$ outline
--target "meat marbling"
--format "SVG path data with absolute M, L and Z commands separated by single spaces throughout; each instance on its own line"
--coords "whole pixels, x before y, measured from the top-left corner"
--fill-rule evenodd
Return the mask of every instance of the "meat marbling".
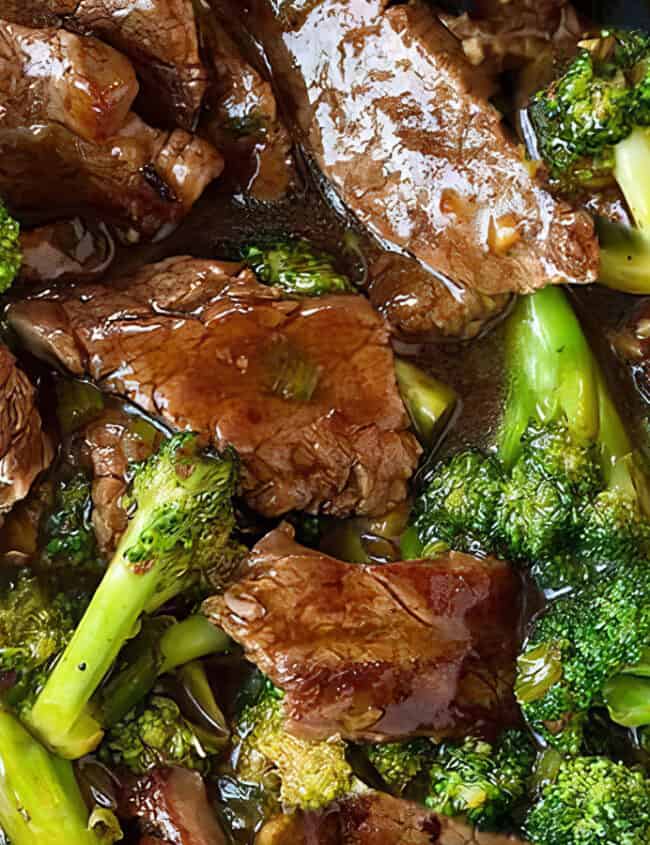
M 243 577 L 222 594 L 206 601 L 205 612 L 245 649 L 247 657 L 283 691 L 288 730 L 314 740 L 339 735 L 355 741 L 384 741 L 418 735 L 463 736 L 471 731 L 490 735 L 519 718 L 512 691 L 518 638 L 520 579 L 508 564 L 491 559 L 481 560 L 455 552 L 434 560 L 400 562 L 376 566 L 349 564 L 296 544 L 291 529 L 285 525 L 269 534 L 253 548 Z
M 423 303 L 417 293 L 402 297 L 402 311 L 419 311 L 415 318 L 398 320 L 397 328 L 407 332 L 411 323 L 446 332 L 445 317 L 455 298 L 462 312 L 464 290 L 492 298 L 511 292 L 529 292 L 550 283 L 595 281 L 600 258 L 591 217 L 553 198 L 534 178 L 519 148 L 502 126 L 501 116 L 488 101 L 481 87 L 483 78 L 465 58 L 460 44 L 420 0 L 396 5 L 383 0 L 316 0 L 307 4 L 293 0 L 278 5 L 270 0 L 252 0 L 248 24 L 264 45 L 277 84 L 291 108 L 297 134 L 349 208 L 377 236 L 393 248 L 414 256 L 429 273 L 429 283 L 443 302 L 442 315 L 432 308 L 430 295 Z M 380 295 L 370 293 L 379 308 L 392 299 L 384 282 Z
M 203 431 L 217 447 L 233 444 L 242 459 L 242 488 L 251 506 L 270 517 L 296 509 L 334 514 L 383 514 L 406 497 L 408 483 L 421 451 L 409 427 L 408 417 L 397 388 L 387 328 L 364 297 L 351 294 L 304 300 L 287 300 L 280 290 L 258 284 L 252 273 L 237 266 L 179 256 L 141 270 L 131 278 L 110 286 L 79 287 L 69 293 L 14 303 L 8 311 L 12 326 L 36 354 L 62 365 L 75 375 L 89 375 L 105 390 L 120 394 L 177 428 Z

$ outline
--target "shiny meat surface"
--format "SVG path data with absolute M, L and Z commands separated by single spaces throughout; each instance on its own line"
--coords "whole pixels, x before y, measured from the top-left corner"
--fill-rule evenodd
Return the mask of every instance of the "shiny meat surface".
M 40 472 L 49 466 L 54 454 L 50 437 L 43 431 L 40 414 L 36 406 L 36 392 L 25 375 L 17 368 L 15 358 L 4 345 L 0 345 L 0 522 L 14 504 L 26 496 L 34 480 Z
M 95 39 L 79 37 L 57 28 L 33 29 L 0 21 L 0 130 L 51 123 L 60 125 L 86 141 L 103 142 L 120 130 L 139 89 L 132 64 L 117 51 Z
M 119 813 L 121 817 L 137 820 L 142 836 L 141 845 L 150 841 L 166 845 L 226 845 L 226 839 L 210 807 L 202 778 L 198 773 L 182 768 L 154 769 L 147 774 L 126 783 L 119 801 Z
M 290 151 L 292 141 L 278 113 L 278 106 L 271 85 L 244 57 L 228 28 L 233 19 L 217 0 L 212 0 L 210 9 L 205 9 L 199 20 L 206 59 L 212 72 L 212 78 L 206 98 L 205 130 L 210 139 L 225 156 L 227 163 L 227 178 L 237 188 L 244 189 L 259 201 L 270 201 L 283 197 L 294 177 Z
M 378 792 L 372 792 L 348 798 L 322 813 L 313 813 L 279 817 L 266 824 L 256 838 L 255 845 L 525 845 L 514 837 L 476 831 L 457 821 L 427 811 L 422 806 Z
M 630 367 L 637 387 L 646 401 L 650 401 L 650 298 L 642 298 L 637 304 L 619 329 L 613 333 L 610 339 L 615 350 L 621 360 Z
M 381 0 L 324 0 L 307 4 L 292 0 L 278 6 L 270 0 L 253 0 L 250 25 L 265 46 L 278 86 L 293 108 L 293 116 L 300 138 L 347 205 L 370 230 L 390 245 L 413 254 L 431 274 L 431 286 L 451 286 L 461 305 L 464 289 L 491 296 L 512 292 L 528 292 L 550 283 L 594 281 L 598 266 L 598 247 L 590 217 L 552 198 L 534 179 L 520 149 L 504 131 L 499 113 L 489 104 L 458 41 L 437 20 L 423 2 L 389 5 Z M 430 296 L 423 304 L 415 294 L 402 307 L 431 313 Z M 443 330 L 432 313 L 431 329 Z M 399 328 L 408 328 L 409 319 L 402 319 Z M 422 314 L 414 322 L 424 323 Z
M 209 143 L 180 129 L 169 132 L 152 128 L 131 112 L 118 133 L 101 144 L 84 141 L 57 123 L 4 129 L 0 121 L 0 192 L 20 211 L 59 216 L 89 210 L 129 231 L 129 240 L 141 235 L 153 236 L 164 227 L 176 224 L 187 213 L 209 183 L 221 173 L 223 165 L 222 157 Z
M 286 525 L 268 534 L 251 552 L 244 577 L 225 592 L 206 601 L 205 609 L 212 620 L 245 648 L 247 658 L 287 694 L 284 699 L 288 730 L 308 738 L 325 738 L 339 734 L 348 739 L 366 741 L 394 739 L 416 735 L 462 736 L 473 730 L 489 734 L 518 718 L 512 690 L 517 643 L 520 581 L 508 564 L 491 559 L 483 561 L 455 552 L 439 559 L 370 566 L 348 564 L 298 545 Z
M 89 375 L 106 391 L 118 393 L 179 429 L 203 431 L 219 448 L 231 443 L 241 456 L 243 489 L 250 506 L 267 516 L 277 516 L 294 509 L 334 514 L 382 514 L 404 500 L 420 452 L 397 389 L 387 327 L 363 296 L 343 295 L 300 301 L 283 299 L 280 291 L 257 284 L 252 274 L 239 266 L 179 257 L 143 269 L 121 287 L 79 287 L 66 297 L 19 302 L 11 306 L 9 320 L 32 351 L 78 375 Z
M 156 102 L 156 108 L 168 122 L 190 130 L 194 127 L 207 85 L 207 72 L 201 60 L 192 0 L 149 0 L 135 3 L 131 0 L 0 0 L 0 17 L 30 26 L 57 24 L 87 34 L 94 34 L 130 57 L 136 66 L 145 90 L 145 103 Z
M 20 241 L 22 253 L 22 261 L 20 272 L 21 281 L 36 285 L 54 282 L 81 281 L 90 281 L 100 277 L 109 269 L 115 254 L 114 242 L 104 224 L 89 223 L 78 218 L 67 221 L 63 221 L 21 232 Z

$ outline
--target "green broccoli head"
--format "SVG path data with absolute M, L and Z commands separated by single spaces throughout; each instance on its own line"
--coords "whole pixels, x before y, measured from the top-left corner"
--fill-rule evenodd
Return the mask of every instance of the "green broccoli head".
M 383 743 L 366 746 L 365 752 L 368 759 L 388 788 L 397 793 L 401 793 L 415 777 L 421 773 L 434 752 L 434 747 L 431 741 L 426 739 L 416 739 L 411 741 L 391 743 Z
M 244 258 L 262 283 L 279 287 L 291 294 L 298 296 L 320 296 L 325 294 L 350 292 L 354 290 L 349 280 L 335 269 L 334 260 L 330 255 L 312 246 L 309 242 L 302 239 L 288 239 L 255 245 L 249 245 L 243 251 Z
M 650 38 L 644 33 L 634 31 L 608 30 L 602 32 L 600 37 L 584 43 L 578 54 L 563 74 L 544 90 L 537 93 L 531 102 L 529 114 L 536 133 L 539 152 L 549 168 L 552 177 L 569 186 L 573 184 L 597 185 L 610 179 L 615 165 L 614 147 L 629 136 L 636 126 L 647 126 L 650 120 L 650 74 L 647 61 L 650 51 Z
M 0 293 L 5 292 L 11 285 L 18 274 L 22 258 L 19 237 L 20 231 L 18 222 L 11 217 L 4 205 L 0 201 Z
M 61 482 L 56 491 L 53 509 L 46 522 L 44 530 L 45 536 L 45 553 L 51 562 L 75 566 L 88 565 L 92 566 L 98 563 L 98 553 L 96 540 L 90 517 L 92 506 L 90 481 L 80 473 L 65 481 Z
M 525 650 L 519 661 L 516 694 L 530 725 L 553 745 L 576 754 L 581 747 L 581 726 L 591 707 L 606 705 L 606 692 L 611 682 L 623 672 L 634 676 L 635 666 L 643 675 L 650 641 L 650 586 L 647 564 L 638 564 L 621 570 L 605 571 L 599 579 L 568 595 L 556 599 L 534 624 Z M 629 690 L 630 713 L 626 713 L 625 703 L 617 696 L 616 710 L 609 708 L 614 719 L 631 727 L 631 712 L 638 716 L 636 699 Z M 646 706 L 644 716 L 650 723 L 650 709 Z
M 181 766 L 207 775 L 211 767 L 211 757 L 218 749 L 206 741 L 206 733 L 200 731 L 183 716 L 178 706 L 171 698 L 160 695 L 152 695 L 147 700 L 129 713 L 108 731 L 100 748 L 99 756 L 108 765 L 125 767 L 137 774 L 142 774 L 155 767 L 162 766 Z
M 525 832 L 532 845 L 645 845 L 650 839 L 650 781 L 639 771 L 605 758 L 592 757 L 563 760 L 554 780 L 543 788 L 539 799 L 528 812 L 525 824 Z
M 339 738 L 313 742 L 297 738 L 285 730 L 281 692 L 267 683 L 255 702 L 244 707 L 237 721 L 236 728 L 237 737 L 234 754 L 238 778 L 244 782 L 266 784 L 270 777 L 277 780 L 280 798 L 283 804 L 307 810 L 319 809 L 348 794 L 353 787 L 353 772 L 347 761 L 345 743 Z
M 535 759 L 535 751 L 526 732 L 513 730 L 505 733 L 495 745 L 470 737 L 461 744 L 444 744 L 439 747 L 435 760 L 429 771 L 429 792 L 426 803 L 432 810 L 450 816 L 463 815 L 474 825 L 491 828 L 507 826 L 511 819 L 513 810 L 525 795 Z

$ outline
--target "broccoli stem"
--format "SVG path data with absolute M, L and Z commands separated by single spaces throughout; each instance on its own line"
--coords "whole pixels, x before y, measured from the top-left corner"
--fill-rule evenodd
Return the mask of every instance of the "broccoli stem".
M 623 193 L 637 228 L 644 233 L 650 232 L 650 147 L 650 134 L 646 128 L 636 127 L 629 136 L 615 146 L 614 151 L 615 157 L 614 176 Z
M 89 814 L 76 781 L 71 763 L 54 756 L 40 745 L 12 714 L 0 709 L 0 825 L 13 845 L 100 845 L 103 840 L 89 828 Z
M 565 293 L 560 288 L 548 286 L 532 295 L 520 297 L 507 325 L 506 350 L 509 384 L 503 419 L 499 434 L 499 454 L 507 468 L 511 468 L 521 451 L 521 437 L 531 421 L 544 424 L 556 421 L 563 421 L 578 442 L 595 442 L 598 446 L 602 470 L 607 484 L 618 487 L 632 483 L 630 461 L 633 448 L 621 418 L 612 400 L 603 375 Z
M 603 699 L 613 721 L 626 727 L 633 728 L 645 726 L 650 724 L 650 678 L 629 674 L 620 673 L 609 680 L 603 688 Z
M 106 684 L 102 691 L 101 722 L 104 728 L 110 727 L 119 721 L 143 698 L 150 692 L 159 676 L 200 658 L 226 650 L 231 642 L 226 634 L 200 613 L 168 626 L 158 640 L 158 631 L 154 631 L 154 639 L 144 635 L 142 646 L 136 658 Z
M 429 449 L 433 447 L 446 425 L 457 404 L 457 396 L 454 390 L 413 364 L 401 359 L 395 359 L 395 370 L 399 389 L 415 430 L 422 444 Z

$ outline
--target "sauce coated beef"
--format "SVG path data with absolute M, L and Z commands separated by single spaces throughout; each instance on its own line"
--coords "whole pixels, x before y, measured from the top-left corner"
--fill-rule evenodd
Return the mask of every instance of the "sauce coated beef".
M 55 282 L 84 281 L 92 281 L 102 276 L 111 265 L 115 255 L 115 247 L 112 237 L 104 225 L 75 218 L 71 220 L 58 222 L 21 232 L 20 241 L 22 260 L 20 271 L 20 280 L 33 285 Z
M 630 367 L 638 390 L 646 401 L 650 403 L 650 298 L 645 298 L 640 300 L 630 313 L 618 330 L 613 333 L 611 339 L 613 347 L 621 360 Z
M 258 284 L 251 272 L 238 266 L 182 257 L 144 268 L 120 287 L 87 286 L 58 297 L 22 301 L 11 306 L 9 321 L 32 351 L 78 375 L 90 375 L 104 390 L 120 394 L 176 428 L 201 431 L 218 447 L 234 445 L 242 461 L 242 489 L 250 505 L 265 516 L 277 516 L 295 509 L 339 515 L 382 514 L 406 498 L 408 481 L 415 469 L 420 452 L 397 388 L 387 327 L 364 297 L 350 294 L 301 301 L 285 299 L 279 290 Z
M 122 818 L 134 820 L 142 836 L 138 845 L 226 845 L 226 839 L 209 804 L 203 780 L 199 774 L 184 768 L 176 767 L 165 769 L 154 769 L 139 778 L 126 777 L 119 800 L 118 813 Z
M 0 0 L 0 18 L 30 26 L 59 25 L 84 34 L 96 35 L 130 57 L 137 69 L 145 90 L 144 104 L 155 102 L 157 111 L 171 124 L 190 130 L 194 128 L 207 84 L 207 72 L 200 58 L 197 30 L 192 0 L 149 0 L 135 3 L 131 0 Z
M 270 821 L 258 834 L 254 845 L 525 845 L 513 837 L 476 831 L 459 822 L 427 811 L 422 806 L 381 793 L 374 792 L 348 798 L 321 813 L 297 814 L 293 817 L 283 816 Z
M 53 455 L 53 447 L 50 439 L 43 429 L 40 415 L 36 405 L 36 392 L 24 373 L 19 370 L 13 356 L 5 346 L 0 346 L 0 524 L 14 504 L 25 497 L 38 474 L 50 465 Z
M 384 741 L 416 735 L 463 736 L 470 732 L 490 733 L 519 719 L 512 691 L 517 645 L 520 580 L 507 563 L 489 559 L 483 561 L 455 552 L 438 559 L 371 566 L 348 564 L 296 544 L 290 529 L 285 526 L 267 535 L 251 552 L 244 577 L 203 606 L 212 620 L 245 648 L 247 657 L 283 691 L 288 729 L 298 735 L 316 739 L 339 735 L 355 741 Z
M 453 305 L 463 313 L 466 291 L 496 298 L 511 292 L 529 292 L 550 283 L 594 281 L 598 267 L 598 247 L 590 217 L 555 199 L 535 181 L 521 151 L 502 126 L 501 116 L 487 100 L 484 74 L 478 73 L 466 59 L 460 44 L 422 2 L 390 5 L 383 0 L 321 0 L 307 4 L 292 0 L 279 5 L 269 0 L 253 0 L 249 24 L 266 49 L 276 82 L 292 109 L 297 134 L 346 204 L 371 231 L 390 246 L 414 256 L 430 272 L 429 282 L 441 304 L 441 312 L 397 281 L 394 295 L 385 280 L 378 288 L 370 287 L 370 297 L 400 331 L 428 329 L 446 332 L 446 316 Z
M 3 108 L 0 112 L 0 192 L 19 211 L 61 215 L 69 210 L 89 209 L 96 215 L 149 236 L 182 219 L 208 183 L 220 174 L 224 163 L 219 153 L 207 142 L 180 129 L 169 132 L 152 128 L 129 110 L 138 89 L 133 68 L 123 55 L 93 38 L 77 36 L 56 28 L 32 29 L 2 22 L 0 29 L 0 85 L 3 95 Z

